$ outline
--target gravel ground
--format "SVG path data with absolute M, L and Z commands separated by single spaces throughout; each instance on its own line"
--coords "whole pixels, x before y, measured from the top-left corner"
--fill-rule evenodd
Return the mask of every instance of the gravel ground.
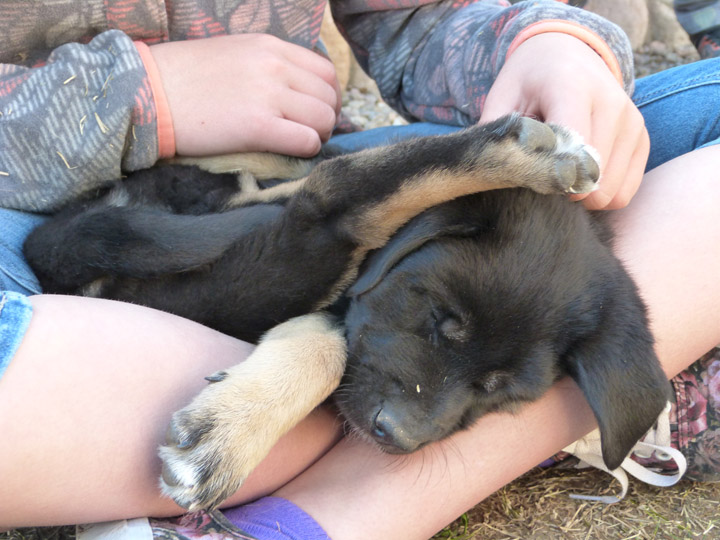
M 673 49 L 669 47 L 664 43 L 658 41 L 654 41 L 640 48 L 635 54 L 635 67 L 636 77 L 640 78 L 665 69 L 679 65 L 685 64 L 699 60 L 699 56 L 696 50 L 692 44 L 683 45 Z
M 400 115 L 383 102 L 375 92 L 366 89 L 354 88 L 349 88 L 345 93 L 343 99 L 343 111 L 348 118 L 357 126 L 364 130 L 371 129 L 377 127 L 392 125 L 402 125 L 407 123 Z

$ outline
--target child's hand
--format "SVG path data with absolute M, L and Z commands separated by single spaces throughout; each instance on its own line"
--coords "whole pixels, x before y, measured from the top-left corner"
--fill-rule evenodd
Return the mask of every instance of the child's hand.
M 341 104 L 341 96 L 333 65 L 330 61 L 307 49 L 264 34 L 244 34 L 154 45 L 150 48 L 158 67 L 171 111 L 175 133 L 176 151 L 179 155 L 209 155 L 245 151 L 270 151 L 306 157 L 318 153 L 322 142 L 328 139 L 334 127 Z
M 585 197 L 584 204 L 591 209 L 614 209 L 626 206 L 639 187 L 649 153 L 649 138 L 642 116 L 599 55 L 579 39 L 560 33 L 548 33 L 535 36 L 520 45 L 505 63 L 487 97 L 480 121 L 486 122 L 513 111 L 570 127 L 581 134 L 586 142 L 597 149 L 601 157 L 601 177 L 598 190 Z

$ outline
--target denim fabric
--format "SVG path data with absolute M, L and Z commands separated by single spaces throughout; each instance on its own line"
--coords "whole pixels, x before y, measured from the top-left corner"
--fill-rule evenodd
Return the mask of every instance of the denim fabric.
M 637 80 L 633 99 L 643 115 L 651 138 L 651 151 L 648 163 L 648 170 L 692 150 L 718 143 L 720 139 L 720 59 L 714 58 L 675 68 Z M 14 291 L 26 294 L 40 293 L 39 284 L 22 257 L 22 243 L 29 232 L 43 220 L 42 216 L 10 210 L 0 209 L 0 291 Z M 328 143 L 329 152 L 345 153 L 382 145 L 418 136 L 448 133 L 461 128 L 417 122 L 408 126 L 394 126 L 335 136 Z M 13 319 L 12 310 L 2 310 L 0 314 L 0 327 L 3 333 L 1 343 L 19 343 L 27 324 Z M 7 364 L 15 350 L 3 345 L 0 349 L 0 367 Z
M 651 150 L 647 168 L 649 170 L 678 156 L 699 148 L 717 144 L 720 138 L 720 58 L 712 58 L 681 66 L 637 80 L 633 100 L 643 115 L 651 139 Z
M 0 208 L 0 291 L 14 291 L 28 295 L 40 293 L 40 285 L 22 256 L 22 247 L 24 240 L 30 231 L 42 222 L 45 218 L 35 214 L 26 213 L 14 210 Z
M 420 122 L 407 125 L 381 127 L 369 130 L 333 136 L 325 146 L 325 150 L 331 155 L 354 152 L 359 150 L 391 144 L 401 140 L 430 135 L 438 135 L 451 133 L 463 128 L 447 125 Z
M 28 299 L 25 295 L 16 292 L 8 291 L 4 292 L 0 291 L 0 379 L 11 361 L 10 360 L 13 356 L 18 348 L 31 319 L 32 308 Z

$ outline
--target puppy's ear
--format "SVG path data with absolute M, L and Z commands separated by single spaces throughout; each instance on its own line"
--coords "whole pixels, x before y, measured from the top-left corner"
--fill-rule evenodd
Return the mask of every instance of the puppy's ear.
M 392 237 L 385 246 L 370 253 L 361 267 L 359 275 L 355 282 L 348 290 L 346 294 L 352 297 L 358 296 L 374 288 L 390 270 L 398 262 L 430 240 L 443 236 L 466 236 L 476 233 L 479 229 L 479 225 L 468 220 L 468 215 L 461 212 L 455 200 L 428 210 L 411 220 Z
M 612 297 L 603 302 L 603 315 L 598 331 L 574 347 L 566 358 L 566 368 L 584 393 L 598 422 L 601 434 L 603 459 L 607 467 L 612 470 L 619 466 L 635 444 L 651 428 L 670 397 L 670 384 L 660 365 L 653 348 L 653 339 L 649 330 L 644 306 L 631 279 L 621 269 Z

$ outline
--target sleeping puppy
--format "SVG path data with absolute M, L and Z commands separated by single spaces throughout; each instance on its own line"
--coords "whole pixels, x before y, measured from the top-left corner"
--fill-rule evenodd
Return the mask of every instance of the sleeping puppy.
M 514 115 L 450 135 L 417 139 L 320 162 L 307 177 L 260 191 L 246 175 L 206 173 L 194 167 L 175 166 L 139 172 L 94 198 L 73 204 L 33 232 L 24 249 L 46 292 L 80 294 L 140 303 L 186 317 L 259 345 L 246 361 L 208 377 L 210 383 L 189 405 L 174 415 L 161 450 L 163 491 L 189 510 L 216 506 L 239 487 L 276 441 L 341 385 L 336 399 L 352 426 L 390 453 L 410 452 L 468 426 L 486 412 L 510 409 L 540 396 L 558 376 L 569 374 L 578 382 L 596 414 L 603 437 L 603 457 L 613 469 L 652 424 L 665 403 L 669 386 L 654 354 L 643 306 L 631 281 L 609 249 L 609 231 L 580 207 L 555 194 L 592 191 L 599 172 L 591 151 L 568 131 Z
M 617 468 L 668 399 L 668 383 L 653 353 L 653 343 L 643 305 L 634 284 L 610 249 L 611 233 L 602 213 L 592 214 L 563 197 L 542 195 L 522 188 L 477 193 L 431 208 L 407 224 L 382 248 L 369 256 L 359 278 L 346 294 L 353 299 L 345 315 L 349 353 L 344 377 L 336 398 L 341 412 L 352 425 L 389 453 L 408 453 L 467 427 L 487 412 L 516 410 L 518 404 L 538 399 L 558 377 L 570 374 L 583 391 L 597 419 L 603 437 L 603 459 L 610 469 Z

